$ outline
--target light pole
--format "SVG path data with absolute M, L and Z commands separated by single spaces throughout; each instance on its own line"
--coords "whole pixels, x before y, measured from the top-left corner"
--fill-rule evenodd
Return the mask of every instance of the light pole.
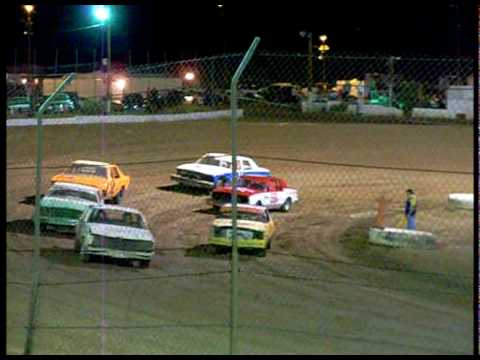
M 107 59 L 106 92 L 106 102 L 107 100 L 106 109 L 106 113 L 110 115 L 111 109 L 111 19 L 110 8 L 106 6 L 102 5 L 98 5 L 93 8 L 95 18 L 100 21 L 103 26 L 106 26 L 107 30 Z
M 95 18 L 100 21 L 101 25 L 107 26 L 107 46 L 106 83 L 106 113 L 108 116 L 111 112 L 111 29 L 110 12 L 109 7 L 103 5 L 93 6 L 93 10 Z M 102 116 L 101 127 L 101 153 L 103 157 L 105 154 L 105 126 L 104 121 Z M 102 47 L 101 51 L 103 55 L 103 33 L 102 36 Z
M 326 82 L 326 57 L 325 59 L 326 54 L 330 49 L 330 48 L 326 43 L 327 39 L 328 39 L 326 35 L 321 35 L 319 38 L 321 42 L 321 44 L 318 48 L 321 54 L 319 57 L 319 60 L 322 60 L 323 65 L 322 66 L 322 74 L 323 90 L 326 91 L 328 90 Z
M 313 37 L 312 33 L 304 31 L 302 31 L 301 33 L 300 31 L 300 36 L 308 39 L 308 88 L 309 92 L 310 92 L 313 86 Z
M 27 53 L 28 68 L 27 85 L 27 94 L 31 104 L 33 111 L 32 96 L 32 89 L 31 85 L 32 73 L 32 53 L 31 38 L 33 34 L 32 29 L 33 22 L 32 21 L 32 14 L 36 8 L 32 5 L 23 5 L 23 8 L 27 16 L 26 25 L 26 31 L 23 32 L 27 37 L 28 48 Z

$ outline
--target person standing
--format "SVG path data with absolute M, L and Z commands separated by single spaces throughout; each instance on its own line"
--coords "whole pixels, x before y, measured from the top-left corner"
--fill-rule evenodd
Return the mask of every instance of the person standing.
M 417 199 L 414 190 L 410 189 L 406 190 L 407 198 L 405 204 L 405 209 L 404 214 L 405 214 L 407 230 L 416 230 L 416 217 L 417 203 Z

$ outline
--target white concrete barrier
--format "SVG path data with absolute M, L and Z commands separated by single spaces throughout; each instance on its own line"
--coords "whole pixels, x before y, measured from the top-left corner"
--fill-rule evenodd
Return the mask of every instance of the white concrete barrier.
M 190 113 L 170 114 L 144 115 L 135 115 L 89 116 L 79 116 L 64 118 L 51 118 L 43 119 L 43 126 L 60 125 L 79 125 L 98 124 L 102 123 L 109 124 L 137 123 L 154 122 L 164 122 L 189 121 L 210 120 L 229 117 L 231 113 L 229 109 L 223 111 L 201 112 Z M 37 126 L 37 119 L 11 119 L 6 122 L 6 127 L 14 127 Z M 239 108 L 238 113 L 238 117 L 243 117 L 243 110 Z
M 471 194 L 450 194 L 448 200 L 448 207 L 452 209 L 462 209 L 473 210 L 474 206 L 474 195 L 473 193 Z
M 371 228 L 369 232 L 369 242 L 376 245 L 380 245 L 392 247 L 405 247 L 422 248 L 435 246 L 436 242 L 436 237 L 432 234 L 433 233 L 393 228 L 386 228 L 382 229 L 376 228 Z

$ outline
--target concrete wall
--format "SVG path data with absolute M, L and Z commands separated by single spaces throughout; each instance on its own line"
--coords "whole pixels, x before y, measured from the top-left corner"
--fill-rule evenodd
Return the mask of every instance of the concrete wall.
M 473 119 L 474 100 L 473 97 L 474 95 L 473 86 L 450 86 L 447 92 L 447 109 L 450 117 L 455 118 L 459 115 L 463 114 L 468 119 Z
M 159 90 L 170 89 L 178 89 L 182 87 L 182 82 L 181 78 L 143 77 L 136 76 L 131 78 L 127 75 L 114 75 L 112 79 L 112 97 L 117 98 L 129 93 L 139 92 L 145 94 L 148 88 L 155 88 Z M 105 96 L 106 92 L 106 88 L 104 74 L 100 72 L 94 73 L 78 74 L 71 84 L 66 87 L 65 91 L 77 92 L 79 96 L 88 98 Z M 50 95 L 62 81 L 60 78 L 43 78 L 43 95 Z M 125 88 L 122 90 L 115 86 L 115 79 L 125 79 Z

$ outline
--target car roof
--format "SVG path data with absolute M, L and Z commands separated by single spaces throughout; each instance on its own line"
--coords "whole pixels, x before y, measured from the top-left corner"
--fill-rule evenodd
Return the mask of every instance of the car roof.
M 232 160 L 232 155 L 226 155 L 216 158 L 219 160 L 227 161 L 231 162 Z M 237 156 L 237 161 L 246 160 L 254 161 L 252 159 L 244 156 Z
M 140 211 L 136 209 L 118 206 L 112 205 L 98 205 L 91 207 L 95 209 L 110 210 L 115 210 L 120 211 L 129 212 L 141 215 L 143 216 L 143 215 Z
M 262 206 L 250 205 L 241 204 L 237 204 L 238 211 L 245 212 L 259 214 L 267 212 L 267 208 Z M 232 209 L 232 204 L 226 204 L 222 206 L 220 211 L 223 212 L 230 212 L 234 209 Z
M 81 164 L 97 166 L 109 166 L 110 164 L 103 162 L 92 161 L 84 160 L 76 160 L 78 161 L 74 161 L 73 164 Z
M 97 189 L 97 188 L 89 186 L 77 184 L 67 183 L 59 182 L 54 183 L 50 189 L 51 189 L 55 187 L 70 188 L 68 189 L 85 191 L 97 193 L 101 192 Z
M 207 157 L 207 156 L 211 157 L 215 157 L 215 158 L 219 157 L 228 156 L 227 154 L 223 153 L 208 153 L 201 157 Z

